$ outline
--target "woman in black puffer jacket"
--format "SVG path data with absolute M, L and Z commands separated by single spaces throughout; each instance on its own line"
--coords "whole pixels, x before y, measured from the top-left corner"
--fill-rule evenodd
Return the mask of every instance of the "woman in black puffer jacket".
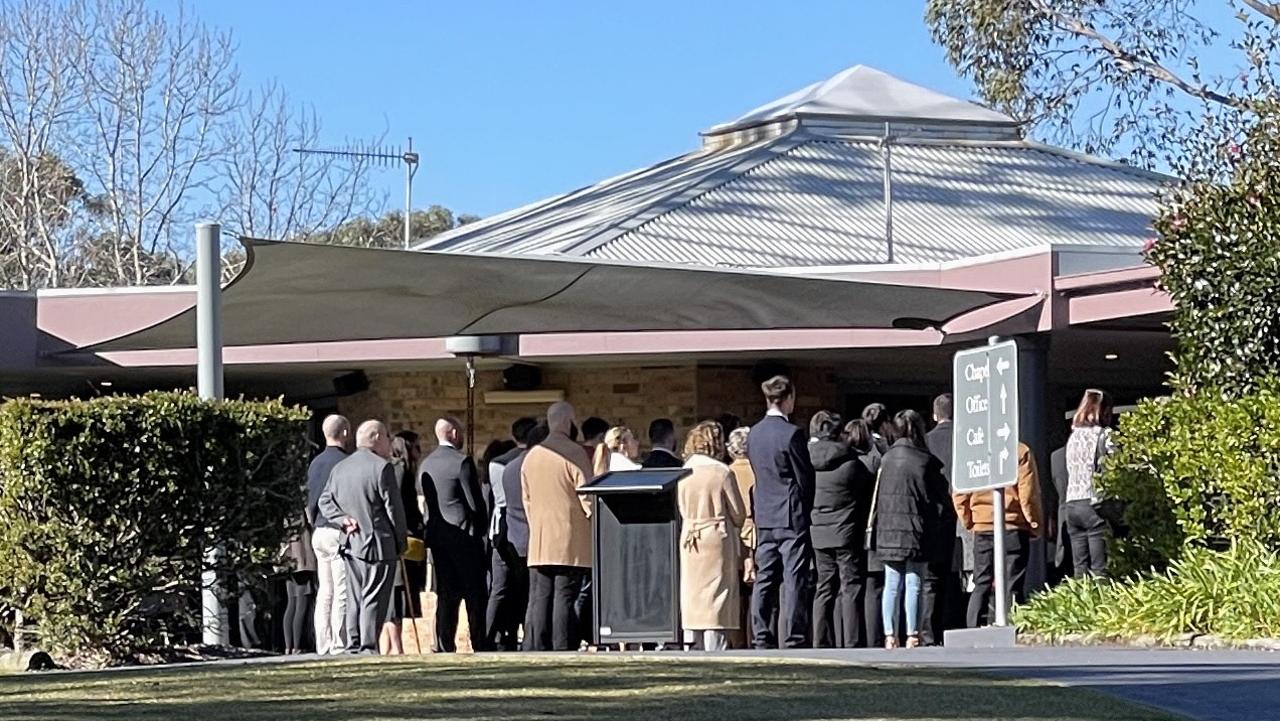
M 938 506 L 933 499 L 934 489 L 946 487 L 941 462 L 930 454 L 925 443 L 923 418 L 915 410 L 904 410 L 894 417 L 892 429 L 893 442 L 883 457 L 878 484 L 874 524 L 874 549 L 886 568 L 881 608 L 886 648 L 897 648 L 896 624 L 901 606 L 905 606 L 907 648 L 919 646 L 920 611 L 919 604 L 921 583 L 939 526 Z
M 861 452 L 841 438 L 841 418 L 833 412 L 819 411 L 810 422 L 811 439 L 808 448 L 815 471 L 815 499 L 811 517 L 811 538 L 815 553 L 817 585 L 814 601 L 814 639 L 816 647 L 839 647 L 852 648 L 861 645 L 861 609 L 859 603 L 866 574 L 863 541 L 875 475 L 869 466 L 860 459 Z M 837 605 L 840 610 L 838 624 L 836 617 Z

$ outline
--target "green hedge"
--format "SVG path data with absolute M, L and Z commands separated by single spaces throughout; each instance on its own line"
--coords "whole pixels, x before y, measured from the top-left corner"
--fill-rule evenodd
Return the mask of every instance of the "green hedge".
M 1280 559 L 1273 550 L 1256 542 L 1248 541 L 1236 544 L 1224 552 L 1192 547 L 1165 571 L 1119 581 L 1097 581 L 1090 579 L 1072 579 L 1034 598 L 1013 613 L 1018 629 L 1055 638 L 1077 634 L 1099 634 L 1105 637 L 1128 638 L 1149 635 L 1165 640 L 1184 634 L 1212 634 L 1228 640 L 1280 637 Z
M 1112 542 L 1111 571 L 1115 578 L 1164 568 L 1189 548 L 1225 548 L 1232 542 L 1255 542 L 1266 548 L 1280 548 L 1280 413 L 1280 385 L 1273 379 L 1260 382 L 1259 389 L 1229 400 L 1207 394 L 1181 395 L 1145 401 L 1120 421 L 1116 453 L 1109 457 L 1101 485 L 1106 493 L 1125 501 L 1129 534 Z
M 203 551 L 209 539 L 217 538 L 226 551 L 218 571 L 245 570 L 273 558 L 300 508 L 307 449 L 305 433 L 309 412 L 277 402 L 203 401 L 190 393 L 158 392 L 141 395 L 65 401 L 9 400 L 0 407 L 0 607 L 22 610 L 27 620 L 36 624 L 43 646 L 57 652 L 119 655 L 160 641 L 195 623 Z

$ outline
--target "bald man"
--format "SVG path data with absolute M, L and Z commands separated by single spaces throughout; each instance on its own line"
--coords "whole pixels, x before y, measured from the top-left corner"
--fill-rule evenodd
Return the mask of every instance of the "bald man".
M 485 626 L 487 597 L 484 537 L 488 527 L 488 513 L 473 459 L 462 451 L 462 425 L 454 418 L 447 417 L 437 420 L 434 430 L 438 446 L 422 461 L 419 477 L 427 509 L 427 542 L 431 549 L 437 584 L 436 652 L 454 652 L 460 605 L 465 602 L 472 646 L 475 651 L 488 650 L 490 646 Z
M 378 652 L 379 632 L 387 618 L 393 589 L 395 565 L 406 546 L 407 527 L 401 494 L 392 462 L 390 433 L 380 421 L 370 420 L 361 424 L 356 433 L 356 451 L 334 467 L 319 501 L 320 513 L 343 532 L 342 549 L 346 561 L 348 595 L 345 624 L 348 639 L 346 649 L 349 653 L 374 654 Z
M 550 406 L 547 413 L 548 437 L 525 456 L 521 469 L 521 492 L 529 529 L 528 565 L 530 573 L 530 597 L 526 620 L 526 649 L 538 651 L 576 649 L 579 622 L 575 607 L 587 574 L 592 564 L 592 544 L 589 500 L 577 494 L 577 489 L 592 479 L 592 469 L 585 450 L 570 438 L 575 413 L 572 405 L 562 401 Z
M 326 446 L 310 463 L 307 476 L 307 496 L 306 517 L 312 528 L 312 547 L 317 559 L 317 591 L 314 621 L 316 651 L 320 654 L 342 653 L 346 646 L 345 620 L 347 596 L 346 563 L 340 554 L 341 532 L 338 526 L 328 521 L 319 511 L 319 499 L 325 488 L 333 468 L 348 455 L 353 441 L 350 423 L 346 417 L 334 414 L 323 419 L 322 428 Z

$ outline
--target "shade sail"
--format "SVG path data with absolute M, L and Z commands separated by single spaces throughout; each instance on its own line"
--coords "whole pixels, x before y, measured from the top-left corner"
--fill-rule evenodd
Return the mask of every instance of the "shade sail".
M 242 238 L 250 257 L 245 269 L 223 293 L 223 342 L 228 346 L 481 335 L 608 331 L 715 330 L 915 327 L 926 321 L 939 327 L 947 320 L 1011 296 L 992 293 L 739 271 L 531 257 L 382 250 Z M 157 325 L 93 346 L 100 351 L 186 348 L 195 345 L 195 308 L 191 308 Z

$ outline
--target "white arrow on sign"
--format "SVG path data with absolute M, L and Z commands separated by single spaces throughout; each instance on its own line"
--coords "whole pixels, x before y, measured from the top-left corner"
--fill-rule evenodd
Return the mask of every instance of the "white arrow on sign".
M 1006 421 L 996 432 L 996 435 L 1003 441 L 1007 441 L 1011 434 L 1011 429 Z M 1002 453 L 1002 457 L 1008 454 L 1006 448 Z
M 1004 372 L 1011 367 L 1010 362 L 1004 358 L 1000 358 L 997 362 L 997 369 L 999 374 L 1003 376 Z
M 1005 463 L 1009 457 L 1009 453 L 1008 448 L 1002 448 L 999 455 L 999 462 L 1000 472 L 1003 476 Z
M 1006 387 L 1002 384 L 1000 389 L 1001 411 L 1002 415 L 1007 413 L 1006 405 L 1007 397 L 1007 391 Z

